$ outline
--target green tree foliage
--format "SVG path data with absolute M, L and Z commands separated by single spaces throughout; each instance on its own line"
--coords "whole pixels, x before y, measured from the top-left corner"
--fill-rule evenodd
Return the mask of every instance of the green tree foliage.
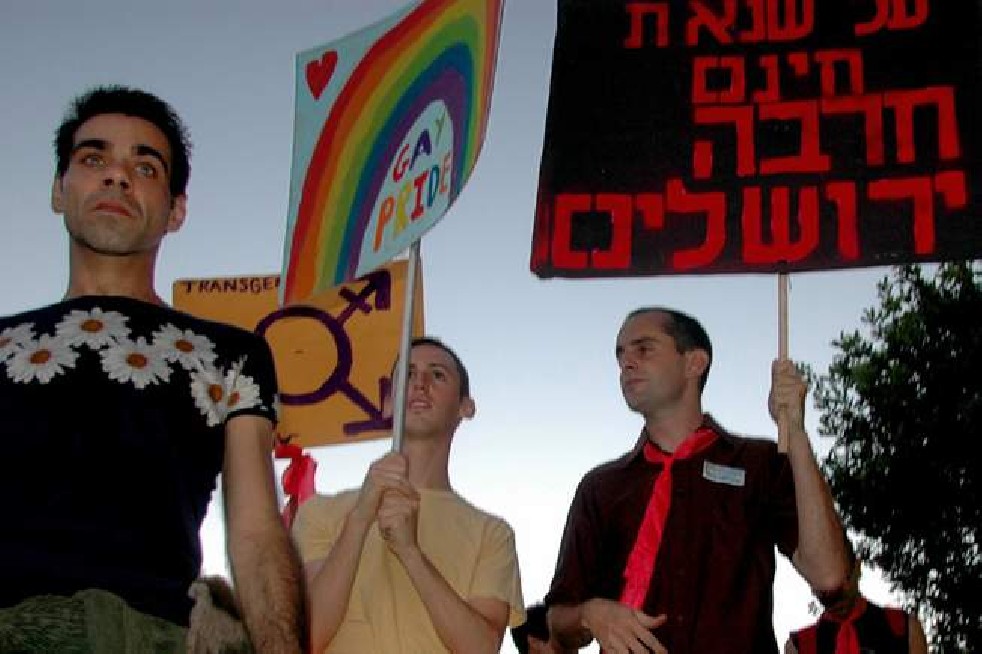
M 847 528 L 859 534 L 858 555 L 882 569 L 895 590 L 900 590 L 921 611 L 934 653 L 982 652 L 982 395 L 982 272 L 976 262 L 944 264 L 928 279 L 917 265 L 898 268 L 878 285 L 879 306 L 866 310 L 862 319 L 868 334 L 843 333 L 833 344 L 838 350 L 827 374 L 817 380 L 815 398 L 820 414 L 820 434 L 836 439 L 823 466 Z

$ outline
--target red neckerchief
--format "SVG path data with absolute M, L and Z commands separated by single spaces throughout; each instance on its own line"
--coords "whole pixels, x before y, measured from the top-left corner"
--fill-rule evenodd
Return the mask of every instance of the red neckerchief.
M 289 531 L 300 505 L 315 494 L 315 475 L 317 463 L 309 454 L 304 453 L 302 448 L 289 442 L 289 438 L 284 439 L 277 437 L 274 453 L 276 459 L 290 459 L 290 464 L 284 471 L 282 477 L 282 485 L 287 501 L 282 513 L 282 518 L 285 526 Z
M 827 611 L 823 614 L 822 619 L 839 624 L 836 640 L 835 654 L 860 654 L 860 648 L 858 634 L 855 628 L 855 621 L 864 613 L 867 603 L 864 598 L 859 597 L 848 614 L 844 616 L 836 615 Z
M 716 432 L 707 427 L 702 427 L 685 439 L 673 453 L 664 453 L 649 440 L 644 443 L 644 456 L 649 463 L 664 464 L 664 469 L 656 480 L 634 545 L 628 558 L 624 574 L 625 583 L 620 598 L 620 602 L 637 609 L 642 608 L 652 577 L 665 523 L 670 509 L 672 490 L 672 466 L 675 461 L 686 459 L 708 448 L 717 438 Z

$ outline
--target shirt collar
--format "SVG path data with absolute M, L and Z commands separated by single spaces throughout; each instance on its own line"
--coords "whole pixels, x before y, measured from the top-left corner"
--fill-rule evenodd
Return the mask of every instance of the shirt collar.
M 619 467 L 625 467 L 639 459 L 643 459 L 643 448 L 648 436 L 646 428 L 642 428 L 638 438 L 634 446 L 630 452 L 616 461 L 615 464 Z M 717 442 L 723 442 L 730 443 L 733 436 L 719 425 L 710 414 L 705 413 L 699 428 L 705 427 L 711 429 L 720 437 Z

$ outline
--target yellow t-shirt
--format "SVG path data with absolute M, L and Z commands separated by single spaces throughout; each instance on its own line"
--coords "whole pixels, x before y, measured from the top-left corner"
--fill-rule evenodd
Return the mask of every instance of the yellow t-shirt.
M 418 541 L 421 549 L 447 582 L 465 601 L 474 598 L 497 598 L 509 605 L 509 626 L 521 625 L 525 616 L 513 530 L 504 520 L 479 510 L 454 492 L 422 489 L 418 522 Z M 401 564 L 382 539 L 376 523 L 369 531 L 362 553 L 344 621 L 325 653 L 430 654 L 447 651 L 437 634 L 424 605 Z M 338 537 L 346 516 L 354 506 L 359 491 L 353 489 L 334 496 L 317 496 L 302 504 L 293 526 L 293 535 L 305 563 L 326 557 Z

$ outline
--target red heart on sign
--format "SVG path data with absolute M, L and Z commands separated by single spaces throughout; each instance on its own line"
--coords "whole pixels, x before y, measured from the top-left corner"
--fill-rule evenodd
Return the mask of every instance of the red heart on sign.
M 338 60 L 338 56 L 337 52 L 332 50 L 325 53 L 320 60 L 313 60 L 308 63 L 305 70 L 308 87 L 313 95 L 315 99 L 319 99 L 324 90 L 327 86 L 335 70 Z

